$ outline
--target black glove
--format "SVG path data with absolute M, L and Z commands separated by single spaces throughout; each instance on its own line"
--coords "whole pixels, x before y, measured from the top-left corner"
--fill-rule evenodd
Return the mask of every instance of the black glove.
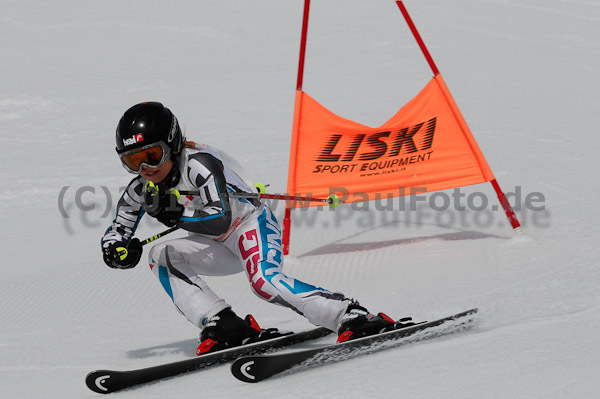
M 163 183 L 154 184 L 150 181 L 146 183 L 144 190 L 144 206 L 148 214 L 167 226 L 170 227 L 174 226 L 179 220 L 185 208 L 177 202 L 179 195 L 178 190 L 170 189 Z
M 133 238 L 128 245 L 126 241 L 122 241 L 116 242 L 103 249 L 103 257 L 104 261 L 109 267 L 119 269 L 129 269 L 135 267 L 138 263 L 142 255 L 143 250 L 141 242 L 137 238 Z

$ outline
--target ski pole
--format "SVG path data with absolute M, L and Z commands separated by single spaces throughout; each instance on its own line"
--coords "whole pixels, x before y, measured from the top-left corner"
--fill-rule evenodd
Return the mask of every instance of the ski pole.
M 143 246 L 160 238 L 174 231 L 178 230 L 178 227 L 175 226 L 168 229 L 153 236 L 146 238 L 145 240 L 141 241 L 141 245 Z M 127 248 L 123 248 L 122 250 L 114 254 L 114 258 L 117 259 L 124 255 L 127 255 Z
M 174 231 L 178 230 L 178 227 L 174 226 L 164 231 L 153 236 L 149 237 L 142 241 L 141 242 L 142 246 L 154 241 Z
M 331 209 L 335 208 L 341 203 L 343 203 L 335 193 L 330 195 L 326 198 L 315 198 L 311 197 L 295 196 L 279 194 L 257 193 L 228 193 L 230 197 L 237 198 L 271 199 L 280 200 L 301 201 L 316 202 L 327 203 Z M 190 191 L 182 190 L 178 192 L 182 195 L 191 195 L 196 196 L 200 194 L 195 191 Z

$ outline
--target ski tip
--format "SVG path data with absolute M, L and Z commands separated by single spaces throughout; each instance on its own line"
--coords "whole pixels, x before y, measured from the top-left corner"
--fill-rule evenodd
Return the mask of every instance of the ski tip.
M 105 394 L 112 392 L 110 388 L 111 384 L 110 383 L 111 373 L 107 370 L 97 370 L 89 373 L 86 377 L 85 381 L 88 388 L 96 393 Z
M 256 374 L 255 361 L 252 357 L 244 357 L 236 359 L 231 365 L 231 371 L 234 377 L 243 382 L 251 383 L 255 383 L 259 381 Z

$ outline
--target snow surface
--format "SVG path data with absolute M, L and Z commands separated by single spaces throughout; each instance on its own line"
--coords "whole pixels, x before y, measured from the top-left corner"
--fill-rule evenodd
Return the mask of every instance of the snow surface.
M 287 274 L 354 296 L 372 310 L 425 320 L 479 306 L 479 323 L 470 331 L 249 385 L 234 380 L 226 365 L 115 394 L 123 398 L 389 397 L 418 398 L 597 398 L 600 390 L 600 278 L 598 264 L 599 215 L 597 178 L 600 116 L 600 3 L 596 0 L 430 0 L 405 3 L 505 193 L 521 192 L 520 205 L 529 194 L 542 195 L 545 209 L 519 211 L 526 234 L 514 236 L 488 184 L 460 189 L 463 194 L 482 193 L 490 202 L 484 211 L 437 211 L 425 200 L 413 211 L 365 209 L 343 206 L 334 211 L 295 213 L 291 255 L 286 258 Z M 101 368 L 130 369 L 193 357 L 197 330 L 179 315 L 145 265 L 126 271 L 111 270 L 102 263 L 98 241 L 110 221 L 119 189 L 129 181 L 114 152 L 114 127 L 125 109 L 139 101 L 160 100 L 174 111 L 190 137 L 228 150 L 274 192 L 285 192 L 303 1 L 137 1 L 1 0 L 0 31 L 1 56 L 0 129 L 3 145 L 0 198 L 2 267 L 0 286 L 0 388 L 2 398 L 97 398 L 83 383 L 87 372 Z M 304 89 L 335 113 L 371 126 L 380 125 L 425 85 L 432 75 L 394 1 L 323 0 L 312 3 Z M 251 294 L 243 275 L 208 280 L 241 314 L 252 312 L 262 325 L 301 330 L 311 326 L 294 312 L 262 302 Z M 145 220 L 138 233 L 141 238 L 161 230 L 159 224 Z

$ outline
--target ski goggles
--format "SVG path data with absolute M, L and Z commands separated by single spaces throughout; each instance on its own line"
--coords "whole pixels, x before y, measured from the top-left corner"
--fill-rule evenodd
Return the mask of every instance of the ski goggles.
M 135 174 L 139 174 L 144 166 L 155 169 L 164 164 L 170 156 L 170 148 L 163 142 L 161 141 L 157 143 L 154 143 L 119 154 L 124 168 L 129 172 Z

